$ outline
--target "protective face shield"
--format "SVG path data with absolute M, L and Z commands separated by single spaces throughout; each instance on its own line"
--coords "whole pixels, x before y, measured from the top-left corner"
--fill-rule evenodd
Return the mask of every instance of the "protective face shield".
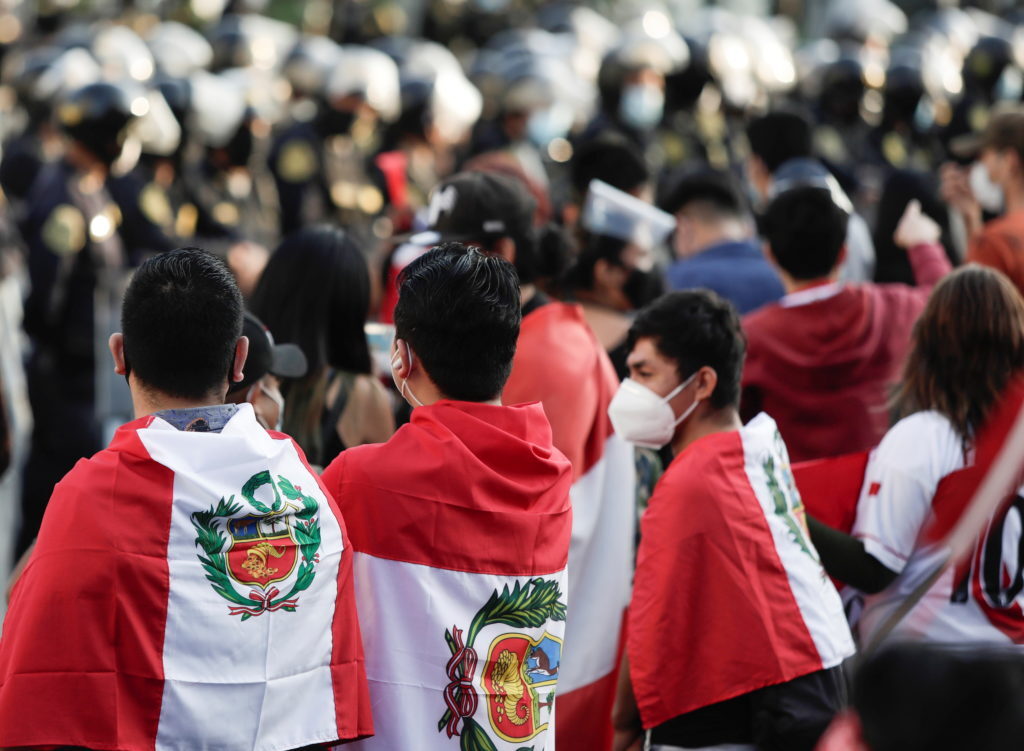
M 662 89 L 652 84 L 630 84 L 624 87 L 620 101 L 619 110 L 619 116 L 623 123 L 639 131 L 646 131 L 653 130 L 661 121 L 664 111 L 664 93 Z
M 659 449 L 671 441 L 677 426 L 689 417 L 701 401 L 697 399 L 677 418 L 669 402 L 696 378 L 698 370 L 665 396 L 661 396 L 645 386 L 631 379 L 624 380 L 610 403 L 608 412 L 615 432 L 627 441 L 641 447 Z
M 990 213 L 998 213 L 1002 211 L 1004 206 L 1004 196 L 1002 188 L 991 179 L 987 168 L 980 160 L 973 164 L 969 173 L 969 185 L 975 198 L 983 209 Z

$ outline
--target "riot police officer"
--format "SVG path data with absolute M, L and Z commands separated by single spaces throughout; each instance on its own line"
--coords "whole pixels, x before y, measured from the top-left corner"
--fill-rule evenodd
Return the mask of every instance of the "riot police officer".
M 97 357 L 102 351 L 97 320 L 106 299 L 116 297 L 123 274 L 146 248 L 126 244 L 126 215 L 109 190 L 110 170 L 121 155 L 131 121 L 145 113 L 146 98 L 131 87 L 99 82 L 73 90 L 57 107 L 57 122 L 67 139 L 65 157 L 43 168 L 29 193 L 23 233 L 28 250 L 28 266 L 31 288 L 25 306 L 24 326 L 33 346 L 27 369 L 30 399 L 35 420 L 22 493 L 22 521 L 15 552 L 20 555 L 33 540 L 54 484 L 80 459 L 102 448 L 101 415 L 97 415 Z

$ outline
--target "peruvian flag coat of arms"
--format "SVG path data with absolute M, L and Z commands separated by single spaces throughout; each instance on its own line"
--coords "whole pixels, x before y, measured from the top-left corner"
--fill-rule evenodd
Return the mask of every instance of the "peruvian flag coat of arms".
M 14 589 L 0 644 L 0 747 L 54 748 L 68 746 L 124 751 L 204 749 L 282 751 L 366 736 L 373 733 L 352 580 L 352 557 L 342 516 L 290 437 L 260 428 L 249 405 L 242 405 L 219 433 L 180 431 L 156 415 L 141 418 L 120 428 L 108 448 L 80 463 L 55 487 L 31 561 Z

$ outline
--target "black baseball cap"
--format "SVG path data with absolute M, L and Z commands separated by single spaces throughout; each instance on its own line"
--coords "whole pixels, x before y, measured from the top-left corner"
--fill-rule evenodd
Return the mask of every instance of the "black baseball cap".
M 249 352 L 244 368 L 244 379 L 232 387 L 232 392 L 248 388 L 268 373 L 281 378 L 299 378 L 305 375 L 308 367 L 306 357 L 300 348 L 294 344 L 276 344 L 269 329 L 251 313 L 245 311 L 242 334 L 249 339 Z
M 524 240 L 531 232 L 536 204 L 524 185 L 515 179 L 498 173 L 479 171 L 467 171 L 452 176 L 437 186 L 432 194 L 429 209 L 430 228 L 436 232 L 442 241 L 477 242 L 483 243 L 503 237 Z

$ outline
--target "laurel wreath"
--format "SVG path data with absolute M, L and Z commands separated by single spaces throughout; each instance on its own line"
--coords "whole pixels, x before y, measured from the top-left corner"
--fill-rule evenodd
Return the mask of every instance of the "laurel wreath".
M 564 621 L 566 617 L 566 605 L 561 600 L 562 595 L 558 581 L 535 578 L 524 583 L 515 582 L 511 591 L 506 583 L 500 594 L 496 588 L 489 599 L 473 618 L 466 636 L 465 644 L 467 648 L 472 648 L 476 638 L 485 627 L 498 624 L 519 628 L 536 628 L 542 626 L 549 620 Z M 460 738 L 460 751 L 497 751 L 496 746 L 482 726 L 471 717 L 463 717 Z M 450 630 L 445 630 L 445 641 L 454 656 L 459 649 Z M 447 708 L 437 725 L 440 733 L 451 719 L 451 710 Z M 532 747 L 522 747 L 517 751 L 532 751 Z
M 297 607 L 293 604 L 281 605 L 308 588 L 315 577 L 315 565 L 321 541 L 320 525 L 317 516 L 319 505 L 315 499 L 303 493 L 286 478 L 278 474 L 278 483 L 274 483 L 269 471 L 263 471 L 252 476 L 242 488 L 241 495 L 253 508 L 263 513 L 274 513 L 282 510 L 282 497 L 302 504 L 302 508 L 294 514 L 293 532 L 302 558 L 295 582 L 290 591 L 270 601 L 268 607 L 294 612 Z M 226 501 L 223 497 L 206 511 L 194 512 L 190 517 L 197 534 L 195 543 L 205 554 L 198 557 L 215 592 L 230 602 L 240 606 L 252 606 L 252 600 L 238 592 L 232 584 L 228 571 L 226 548 L 229 541 L 223 532 L 227 520 L 240 512 L 243 507 L 232 494 Z M 274 501 L 269 507 L 255 498 L 255 492 L 261 487 L 269 484 L 274 491 Z M 254 614 L 242 612 L 241 621 L 247 621 Z

